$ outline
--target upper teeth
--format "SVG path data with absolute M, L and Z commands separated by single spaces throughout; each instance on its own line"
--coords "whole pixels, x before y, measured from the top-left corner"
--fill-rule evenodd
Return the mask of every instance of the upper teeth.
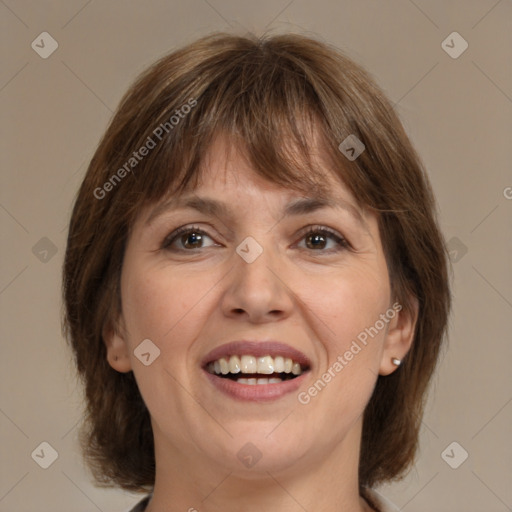
M 269 355 L 258 357 L 247 355 L 237 356 L 239 355 L 233 355 L 228 358 L 224 357 L 208 364 L 208 371 L 212 373 L 225 375 L 229 373 L 240 373 L 251 374 L 258 373 L 262 374 L 285 373 L 291 373 L 295 375 L 300 375 L 302 371 L 301 365 L 290 358 L 285 358 L 281 356 L 277 356 L 274 358 Z

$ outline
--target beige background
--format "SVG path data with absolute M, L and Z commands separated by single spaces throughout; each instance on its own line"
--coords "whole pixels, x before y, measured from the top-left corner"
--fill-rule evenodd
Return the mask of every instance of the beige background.
M 0 283 L 2 358 L 1 365 L 0 429 L 2 441 L 0 511 L 123 511 L 140 497 L 94 487 L 77 450 L 77 427 L 81 409 L 80 391 L 60 329 L 60 277 L 68 219 L 73 198 L 100 137 L 120 97 L 137 73 L 170 49 L 215 30 L 290 31 L 315 35 L 340 47 L 371 71 L 393 101 L 429 171 L 439 203 L 443 230 L 453 250 L 454 311 L 451 322 L 449 350 L 445 352 L 433 389 L 421 436 L 421 453 L 417 465 L 404 481 L 381 490 L 405 512 L 503 512 L 512 510 L 512 444 L 509 439 L 512 411 L 510 320 L 512 311 L 512 175 L 511 171 L 512 97 L 511 57 L 512 39 L 512 2 L 508 0 L 451 1 L 289 0 L 246 2 L 232 0 L 120 1 L 81 0 L 41 1 L 0 1 L 2 67 L 0 75 L 2 189 L 0 207 L 2 253 Z M 460 57 L 451 59 L 440 44 L 455 30 L 470 44 Z M 59 453 L 49 469 L 42 469 L 30 455 L 45 440 Z M 58 49 L 45 60 L 30 45 L 45 30 L 58 42 Z M 458 469 L 452 469 L 440 455 L 454 440 L 462 447 L 448 452 L 451 463 L 460 462 L 463 448 L 470 456 Z

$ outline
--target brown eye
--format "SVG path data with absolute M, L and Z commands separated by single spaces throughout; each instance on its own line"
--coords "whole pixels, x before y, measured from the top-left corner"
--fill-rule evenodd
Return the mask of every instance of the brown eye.
M 327 237 L 321 234 L 308 234 L 306 237 L 306 246 L 310 249 L 324 249 L 327 244 Z
M 304 234 L 299 245 L 303 249 L 309 250 L 322 253 L 330 253 L 348 249 L 350 246 L 346 239 L 331 229 L 324 227 L 313 227 Z M 304 241 L 304 245 L 302 245 L 302 241 Z
M 162 245 L 162 248 L 169 251 L 191 251 L 217 245 L 207 233 L 198 228 L 189 227 L 185 227 L 177 230 L 169 235 L 164 241 Z
M 193 231 L 186 234 L 181 235 L 180 239 L 183 247 L 188 248 L 199 248 L 202 246 L 203 238 L 203 234 Z

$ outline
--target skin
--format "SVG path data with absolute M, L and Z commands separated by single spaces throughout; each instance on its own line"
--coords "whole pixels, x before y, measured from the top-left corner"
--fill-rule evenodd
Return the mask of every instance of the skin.
M 330 206 L 305 215 L 282 217 L 285 205 L 305 195 L 277 186 L 256 175 L 245 159 L 236 151 L 226 154 L 227 141 L 220 136 L 210 149 L 199 186 L 188 195 L 222 201 L 231 211 L 227 217 L 170 207 L 148 222 L 156 205 L 142 212 L 134 225 L 126 250 L 121 279 L 122 313 L 115 329 L 105 333 L 109 364 L 119 372 L 133 371 L 151 417 L 155 441 L 156 475 L 154 494 L 147 512 L 224 512 L 341 511 L 359 512 L 373 510 L 359 495 L 357 474 L 363 412 L 379 376 L 396 371 L 391 358 L 403 358 L 412 344 L 416 314 L 402 310 L 306 405 L 299 403 L 295 392 L 269 403 L 241 402 L 222 394 L 206 380 L 199 362 L 213 348 L 235 339 L 279 340 L 302 350 L 313 362 L 307 379 L 298 391 L 306 391 L 348 349 L 359 333 L 371 326 L 396 302 L 391 293 L 389 276 L 374 213 L 360 210 L 344 184 L 327 173 L 333 198 L 361 213 L 361 223 L 344 208 Z M 150 366 L 143 365 L 133 354 L 137 346 L 148 337 L 162 351 Z M 255 262 L 247 263 L 234 250 L 249 235 L 264 249 Z M 348 241 L 349 247 L 339 246 L 331 236 L 316 242 L 304 233 L 309 226 L 329 227 Z M 162 242 L 181 225 L 206 231 L 201 242 L 182 235 L 165 249 Z M 252 468 L 246 468 L 236 456 L 239 450 L 250 441 L 263 456 Z M 319 150 L 314 158 L 326 167 Z

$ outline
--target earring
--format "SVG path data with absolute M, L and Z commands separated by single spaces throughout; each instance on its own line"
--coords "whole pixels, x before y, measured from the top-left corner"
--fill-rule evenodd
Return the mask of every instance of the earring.
M 401 365 L 401 360 L 397 358 L 392 358 L 392 362 L 396 367 L 397 365 L 397 367 Z

